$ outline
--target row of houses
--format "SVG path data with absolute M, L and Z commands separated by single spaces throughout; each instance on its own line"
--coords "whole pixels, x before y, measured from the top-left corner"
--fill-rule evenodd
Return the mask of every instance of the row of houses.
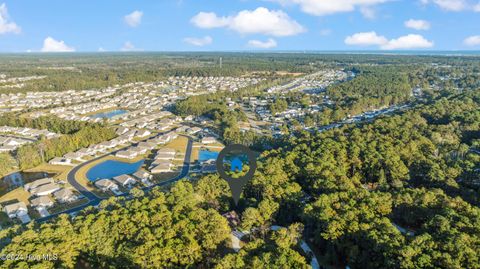
M 8 152 L 16 150 L 19 147 L 25 144 L 32 143 L 33 141 L 31 140 L 17 137 L 1 136 L 0 134 L 0 152 Z
M 169 132 L 169 133 L 153 137 L 143 142 L 141 142 L 126 149 L 118 152 L 115 155 L 116 157 L 128 159 L 132 159 L 144 154 L 148 151 L 152 150 L 159 145 L 162 145 L 170 142 L 178 137 L 178 134 L 174 132 Z
M 49 214 L 47 209 L 55 205 L 54 200 L 60 204 L 69 203 L 75 201 L 80 198 L 73 191 L 60 185 L 51 178 L 43 178 L 34 181 L 23 186 L 25 190 L 30 193 L 30 205 L 38 211 L 41 217 L 49 216 Z M 17 202 L 3 207 L 3 211 L 12 219 L 17 218 L 23 223 L 28 223 L 31 219 L 28 213 L 28 208 L 24 202 Z
M 104 89 L 96 89 L 77 91 L 73 90 L 63 91 L 57 91 L 47 92 L 41 91 L 21 93 L 0 94 L 0 107 L 4 107 L 3 112 L 21 111 L 34 108 L 45 108 L 55 106 L 67 107 L 73 104 L 85 103 L 90 101 L 93 99 L 102 98 L 110 95 L 114 95 L 116 90 L 112 88 L 108 88 Z M 38 117 L 50 114 L 49 112 L 43 111 L 39 111 L 30 114 L 31 117 Z
M 151 183 L 152 175 L 144 170 L 140 170 L 130 175 L 125 174 L 118 176 L 114 177 L 111 179 L 100 179 L 94 182 L 94 185 L 101 190 L 105 192 L 110 191 L 117 195 L 121 195 L 122 193 L 119 188 L 120 185 L 125 188 L 130 189 L 136 184 L 140 181 L 143 184 L 148 187 L 153 185 L 152 181 Z
M 151 132 L 147 130 L 137 130 L 135 129 L 131 130 L 127 128 L 121 127 L 120 134 L 123 133 L 116 138 L 93 145 L 87 148 L 80 149 L 75 152 L 70 152 L 66 154 L 62 157 L 56 157 L 49 161 L 50 164 L 57 165 L 71 165 L 75 161 L 83 162 L 85 157 L 98 155 L 96 154 L 101 153 L 106 153 L 110 150 L 115 148 L 121 145 L 124 145 L 132 142 L 135 137 L 142 138 L 149 136 Z M 120 128 L 116 130 L 118 134 Z
M 154 174 L 167 172 L 171 172 L 173 166 L 172 162 L 175 158 L 176 152 L 174 149 L 168 148 L 162 148 L 157 151 L 149 168 L 150 172 Z
M 53 132 L 43 129 L 42 130 L 23 127 L 2 126 L 0 126 L 0 133 L 9 133 L 28 137 L 33 138 L 39 138 L 42 136 L 48 139 L 54 138 L 59 136 L 59 135 Z

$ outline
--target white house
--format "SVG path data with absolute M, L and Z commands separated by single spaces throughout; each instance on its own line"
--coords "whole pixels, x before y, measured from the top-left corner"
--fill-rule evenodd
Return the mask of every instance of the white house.
M 49 183 L 40 186 L 34 189 L 31 189 L 30 192 L 31 193 L 38 196 L 43 196 L 51 194 L 56 191 L 60 189 L 60 187 L 58 184 L 54 183 Z
M 217 140 L 213 137 L 204 137 L 201 142 L 204 144 L 212 144 L 217 142 Z
M 121 158 L 132 159 L 134 158 L 138 155 L 137 152 L 129 150 L 124 150 L 116 153 L 115 156 Z
M 53 195 L 57 201 L 61 203 L 65 203 L 72 202 L 78 199 L 78 197 L 69 189 L 63 188 L 53 193 Z
M 130 187 L 136 183 L 136 180 L 132 177 L 128 175 L 124 174 L 124 175 L 117 176 L 112 179 L 119 184 L 124 187 Z
M 105 191 L 112 190 L 110 191 L 118 190 L 118 186 L 112 181 L 108 179 L 102 179 L 95 181 L 94 185 L 100 189 L 105 192 Z
M 156 173 L 171 172 L 171 164 L 169 163 L 160 163 L 151 169 L 151 173 Z
M 39 207 L 47 208 L 53 206 L 54 203 L 53 202 L 48 196 L 41 196 L 36 198 L 35 198 L 30 201 L 31 206 L 38 208 Z
M 71 160 L 69 159 L 64 158 L 60 157 L 56 157 L 49 161 L 49 164 L 56 165 L 72 165 Z
M 28 210 L 27 207 L 24 202 L 18 202 L 16 203 L 4 206 L 3 210 L 9 217 L 10 218 L 14 219 L 12 218 L 18 217 L 22 222 L 23 223 L 27 223 L 31 220 L 28 214 Z
M 150 135 L 151 133 L 150 131 L 146 130 L 140 130 L 138 131 L 137 131 L 135 135 L 139 137 L 145 137 Z

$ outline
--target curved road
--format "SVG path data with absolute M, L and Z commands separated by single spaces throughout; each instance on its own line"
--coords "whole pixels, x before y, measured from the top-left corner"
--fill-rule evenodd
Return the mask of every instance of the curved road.
M 81 210 L 89 206 L 94 206 L 98 205 L 101 201 L 108 198 L 99 197 L 95 194 L 87 189 L 82 185 L 76 181 L 75 175 L 81 168 L 93 162 L 112 154 L 130 147 L 128 146 L 100 156 L 93 159 L 80 164 L 76 166 L 68 173 L 67 178 L 68 182 L 79 192 L 90 201 L 76 207 L 41 218 L 40 218 L 35 221 L 40 222 L 44 222 L 56 217 L 61 214 L 68 214 L 76 212 Z M 181 171 L 179 175 L 173 178 L 148 187 L 143 187 L 142 190 L 144 191 L 148 191 L 156 186 L 163 186 L 172 183 L 181 179 L 187 176 L 189 172 L 190 166 L 190 162 L 193 142 L 191 137 L 183 135 L 183 136 L 188 138 L 187 147 L 185 154 L 184 164 Z M 118 196 L 125 196 L 129 194 L 127 193 Z

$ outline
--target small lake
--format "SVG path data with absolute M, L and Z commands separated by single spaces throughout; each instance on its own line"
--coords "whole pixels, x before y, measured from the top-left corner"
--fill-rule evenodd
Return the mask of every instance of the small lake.
M 89 170 L 86 175 L 90 181 L 95 181 L 99 179 L 103 179 L 107 178 L 108 179 L 124 174 L 130 174 L 134 173 L 140 169 L 144 162 L 144 160 L 139 161 L 134 163 L 130 163 L 112 160 L 107 160 L 96 165 Z
M 115 117 L 113 116 L 121 115 L 127 113 L 127 111 L 125 110 L 114 110 L 112 111 L 104 112 L 91 115 L 90 118 L 107 118 L 109 119 Z
M 199 162 L 208 161 L 206 160 L 214 159 L 216 160 L 219 154 L 219 152 L 210 151 L 204 150 L 200 150 L 199 153 Z
M 45 178 L 48 177 L 52 177 L 56 174 L 52 173 L 42 172 L 25 172 L 21 171 L 23 172 L 15 172 L 3 177 L 1 180 L 10 186 L 21 186 L 26 183 L 39 179 Z

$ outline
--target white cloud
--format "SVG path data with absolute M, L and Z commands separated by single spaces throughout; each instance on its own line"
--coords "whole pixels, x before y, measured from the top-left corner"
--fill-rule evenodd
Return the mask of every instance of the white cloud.
M 461 11 L 466 9 L 470 6 L 468 2 L 465 0 L 421 0 L 421 3 L 424 4 L 432 3 L 436 5 L 442 9 L 448 11 Z
M 412 49 L 429 48 L 433 47 L 434 43 L 433 42 L 426 39 L 422 36 L 417 34 L 409 34 L 409 35 L 398 37 L 400 38 L 390 40 L 385 44 L 381 46 L 381 49 L 387 50 L 404 49 Z
M 252 40 L 248 41 L 248 45 L 249 47 L 265 49 L 269 49 L 277 47 L 277 43 L 274 39 L 270 38 L 268 40 L 264 41 L 256 40 Z
M 211 44 L 213 41 L 213 40 L 210 36 L 206 36 L 201 38 L 188 37 L 184 39 L 184 43 L 185 42 L 192 45 L 197 46 L 203 46 Z
M 477 36 L 472 36 L 468 37 L 464 40 L 464 44 L 468 46 L 480 46 L 480 35 L 475 35 Z
M 124 15 L 124 19 L 125 23 L 131 27 L 136 27 L 140 25 L 143 16 L 143 12 L 141 11 L 136 10 L 131 13 L 125 16 Z
M 375 9 L 372 8 L 367 6 L 364 6 L 360 8 L 360 11 L 364 18 L 372 20 L 376 18 L 376 13 Z
M 473 8 L 474 11 L 476 12 L 480 12 L 480 2 L 476 4 Z
M 320 31 L 320 35 L 323 36 L 327 36 L 331 34 L 332 32 L 332 30 L 330 29 L 323 29 L 321 30 Z
M 98 50 L 98 52 L 106 52 L 106 51 L 103 47 L 99 47 Z
M 41 50 L 43 52 L 72 52 L 76 50 L 72 47 L 67 46 L 62 39 L 58 41 L 51 37 L 46 37 L 43 43 L 43 46 Z
M 191 19 L 191 23 L 200 28 L 204 28 L 206 29 L 222 27 L 228 26 L 229 22 L 229 18 L 225 17 L 219 17 L 213 12 L 200 12 Z
M 421 20 L 410 19 L 404 22 L 405 27 L 410 28 L 417 30 L 426 30 L 430 29 L 431 24 L 427 21 L 423 20 Z
M 415 34 L 411 34 L 399 37 L 399 38 L 388 40 L 386 37 L 378 35 L 373 31 L 369 32 L 358 33 L 346 37 L 345 44 L 349 45 L 364 46 L 379 46 L 380 49 L 384 50 L 407 49 L 411 49 L 428 48 L 433 47 L 433 42 L 426 39 L 423 36 Z
M 305 28 L 282 11 L 278 10 L 270 10 L 264 7 L 260 7 L 254 10 L 243 10 L 233 16 L 224 17 L 220 17 L 213 13 L 200 12 L 190 20 L 196 26 L 200 28 L 214 28 L 225 27 L 242 34 L 262 34 L 274 36 L 292 36 L 304 32 Z
M 377 32 L 372 31 L 370 32 L 366 32 L 356 33 L 350 36 L 347 36 L 344 42 L 348 45 L 368 46 L 375 45 L 383 45 L 387 43 L 388 43 L 388 41 L 384 36 L 380 36 L 375 33 Z
M 133 51 L 137 50 L 133 44 L 129 41 L 127 41 L 127 43 L 126 41 L 121 49 L 121 51 L 127 52 L 128 51 Z
M 391 0 L 271 0 L 269 1 L 277 2 L 283 5 L 287 5 L 292 4 L 299 5 L 302 11 L 309 14 L 319 16 L 327 15 L 344 12 L 349 12 L 353 11 L 357 8 L 367 7 L 371 7 L 376 5 L 390 1 Z
M 10 21 L 10 20 L 7 8 L 5 3 L 0 4 L 0 34 L 11 33 L 19 34 L 21 32 L 21 28 L 14 22 Z

